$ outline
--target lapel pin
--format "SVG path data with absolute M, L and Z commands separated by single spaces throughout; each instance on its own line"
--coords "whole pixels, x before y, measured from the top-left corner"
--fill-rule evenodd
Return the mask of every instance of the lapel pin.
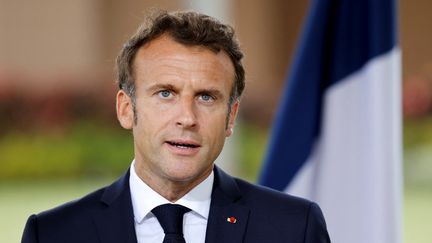
M 228 217 L 227 220 L 227 222 L 234 224 L 238 221 L 237 220 L 235 217 Z

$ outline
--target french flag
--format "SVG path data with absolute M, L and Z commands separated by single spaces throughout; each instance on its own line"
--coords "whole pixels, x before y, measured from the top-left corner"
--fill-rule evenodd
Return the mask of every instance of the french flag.
M 310 9 L 297 50 L 274 123 L 267 153 L 259 180 L 260 184 L 291 194 L 301 196 L 317 202 L 323 210 L 332 242 L 341 243 L 398 243 L 402 241 L 401 230 L 402 172 L 401 159 L 402 155 L 401 134 L 401 70 L 400 51 L 397 34 L 397 4 L 395 0 L 311 0 Z

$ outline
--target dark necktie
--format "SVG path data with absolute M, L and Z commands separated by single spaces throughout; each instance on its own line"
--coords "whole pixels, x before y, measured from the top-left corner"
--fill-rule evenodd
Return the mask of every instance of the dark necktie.
M 190 211 L 190 209 L 186 207 L 176 204 L 164 204 L 153 208 L 152 212 L 157 218 L 164 231 L 165 235 L 163 243 L 185 243 L 185 240 L 183 236 L 183 217 L 185 213 Z

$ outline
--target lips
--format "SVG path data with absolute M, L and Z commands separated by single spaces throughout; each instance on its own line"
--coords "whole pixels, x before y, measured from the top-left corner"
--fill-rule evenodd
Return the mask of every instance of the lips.
M 180 148 L 196 148 L 200 146 L 194 143 L 180 142 L 171 141 L 167 141 L 168 144 L 172 146 L 174 146 Z
M 164 143 L 168 146 L 168 147 L 172 153 L 179 155 L 187 156 L 188 155 L 192 155 L 196 154 L 201 146 L 200 144 L 194 141 L 190 140 L 169 140 Z

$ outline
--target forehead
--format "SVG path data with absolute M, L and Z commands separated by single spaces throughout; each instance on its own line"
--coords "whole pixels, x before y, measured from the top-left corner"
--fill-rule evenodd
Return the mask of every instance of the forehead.
M 138 80 L 143 78 L 164 75 L 168 75 L 180 76 L 193 79 L 196 78 L 224 80 L 229 81 L 230 85 L 234 80 L 235 74 L 234 67 L 230 58 L 224 51 L 215 52 L 203 46 L 191 46 L 182 44 L 175 41 L 168 35 L 163 35 L 147 43 L 138 50 L 133 63 L 135 78 Z

